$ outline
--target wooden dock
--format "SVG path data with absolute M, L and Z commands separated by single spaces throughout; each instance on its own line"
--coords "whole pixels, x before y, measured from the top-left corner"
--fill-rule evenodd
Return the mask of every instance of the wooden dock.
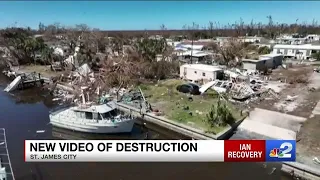
M 20 75 L 22 78 L 22 80 L 18 87 L 18 89 L 23 89 L 36 86 L 41 86 L 44 82 L 44 81 L 41 77 L 40 73 L 38 73 L 38 74 L 34 72 L 35 73 L 28 73 L 30 74 L 25 73 Z
M 44 77 L 39 73 L 34 72 L 30 73 L 19 72 L 17 71 L 13 73 L 10 71 L 6 72 L 4 72 L 5 75 L 9 77 L 14 79 L 19 76 L 21 77 L 21 80 L 16 89 L 20 89 L 19 90 L 37 86 L 42 86 L 45 82 L 48 83 L 50 82 L 50 79 Z
M 15 179 L 12 168 L 9 153 L 7 145 L 7 142 L 5 130 L 4 128 L 0 128 L 0 170 L 4 170 L 5 171 L 0 171 L 0 179 L 6 178 L 4 179 L 7 180 L 15 180 Z

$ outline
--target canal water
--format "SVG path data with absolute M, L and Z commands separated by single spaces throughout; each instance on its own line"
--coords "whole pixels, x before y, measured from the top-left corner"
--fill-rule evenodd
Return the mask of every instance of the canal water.
M 287 180 L 292 179 L 283 175 L 280 171 L 280 165 L 276 164 L 248 163 L 24 163 L 24 140 L 27 139 L 147 139 L 185 139 L 156 128 L 153 130 L 136 126 L 131 134 L 118 136 L 93 135 L 71 132 L 63 129 L 53 128 L 49 125 L 48 111 L 55 106 L 47 92 L 37 89 L 31 89 L 22 91 L 18 91 L 13 94 L 3 92 L 4 87 L 8 82 L 4 77 L 0 75 L 0 128 L 6 128 L 7 141 L 12 167 L 16 180 L 68 180 L 72 179 L 83 180 L 130 180 L 134 179 L 149 180 L 161 180 L 165 179 L 172 180 L 193 180 L 197 179 L 232 180 L 238 179 L 269 180 Z M 36 130 L 45 130 L 45 132 L 37 134 Z

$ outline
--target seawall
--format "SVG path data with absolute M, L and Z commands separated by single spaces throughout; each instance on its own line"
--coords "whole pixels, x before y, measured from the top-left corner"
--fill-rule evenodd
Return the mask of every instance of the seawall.
M 151 113 L 147 113 L 140 111 L 140 109 L 121 103 L 117 103 L 119 110 L 130 113 L 134 116 L 144 119 L 145 122 L 155 124 L 161 127 L 165 128 L 193 139 L 204 140 L 219 140 L 228 139 L 232 135 L 234 130 L 238 127 L 245 118 L 242 119 L 236 122 L 233 126 L 228 128 L 222 132 L 215 135 L 206 133 L 203 131 L 178 123 L 169 120 L 163 117 L 156 116 Z M 281 171 L 287 174 L 301 179 L 316 180 L 320 180 L 320 169 L 316 169 L 306 165 L 296 162 L 286 162 L 282 164 Z

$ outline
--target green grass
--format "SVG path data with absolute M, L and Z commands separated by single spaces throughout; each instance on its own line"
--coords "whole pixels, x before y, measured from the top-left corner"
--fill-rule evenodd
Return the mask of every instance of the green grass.
M 179 80 L 168 80 L 162 81 L 156 84 L 142 85 L 140 87 L 148 101 L 149 101 L 154 109 L 158 109 L 164 113 L 164 116 L 171 120 L 184 124 L 208 131 L 213 133 L 217 133 L 226 128 L 224 127 L 209 127 L 207 123 L 203 122 L 206 118 L 206 114 L 210 111 L 211 106 L 217 102 L 218 95 L 214 90 L 209 90 L 202 96 L 195 96 L 181 93 L 176 90 L 176 87 L 181 84 L 185 83 L 185 81 Z M 232 111 L 235 118 L 238 119 L 240 118 L 240 114 L 235 108 L 228 104 L 228 106 Z M 192 101 L 188 100 L 191 96 Z

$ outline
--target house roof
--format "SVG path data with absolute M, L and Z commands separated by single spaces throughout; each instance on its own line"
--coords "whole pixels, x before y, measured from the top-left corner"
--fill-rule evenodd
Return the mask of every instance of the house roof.
M 217 71 L 221 71 L 222 69 L 216 66 L 201 64 L 186 64 L 181 66 L 183 67 L 196 70 L 203 71 L 212 71 L 210 72 Z
M 211 55 L 211 53 L 203 52 L 205 51 L 194 50 L 190 51 L 192 50 L 188 50 L 184 52 L 183 51 L 181 55 L 184 56 L 191 56 L 191 53 L 193 57 L 201 57 Z
M 268 59 L 261 59 L 257 60 L 253 59 L 242 59 L 242 62 L 245 62 L 256 63 L 267 60 L 270 60 Z
M 213 42 L 214 41 L 194 41 L 193 43 L 194 47 L 195 45 L 200 46 L 207 46 L 209 44 Z M 184 45 L 191 45 L 192 43 L 192 41 L 185 41 L 180 44 Z
M 265 57 L 273 57 L 284 56 L 281 54 L 263 54 L 265 55 L 261 55 L 259 56 L 264 58 Z
M 320 45 L 302 44 L 304 45 L 290 45 L 278 44 L 274 46 L 274 49 L 290 49 L 305 50 L 320 50 Z
M 194 45 L 190 44 L 180 44 L 176 46 L 184 48 L 198 49 L 202 49 L 204 46 L 203 45 L 199 45 L 193 44 Z

